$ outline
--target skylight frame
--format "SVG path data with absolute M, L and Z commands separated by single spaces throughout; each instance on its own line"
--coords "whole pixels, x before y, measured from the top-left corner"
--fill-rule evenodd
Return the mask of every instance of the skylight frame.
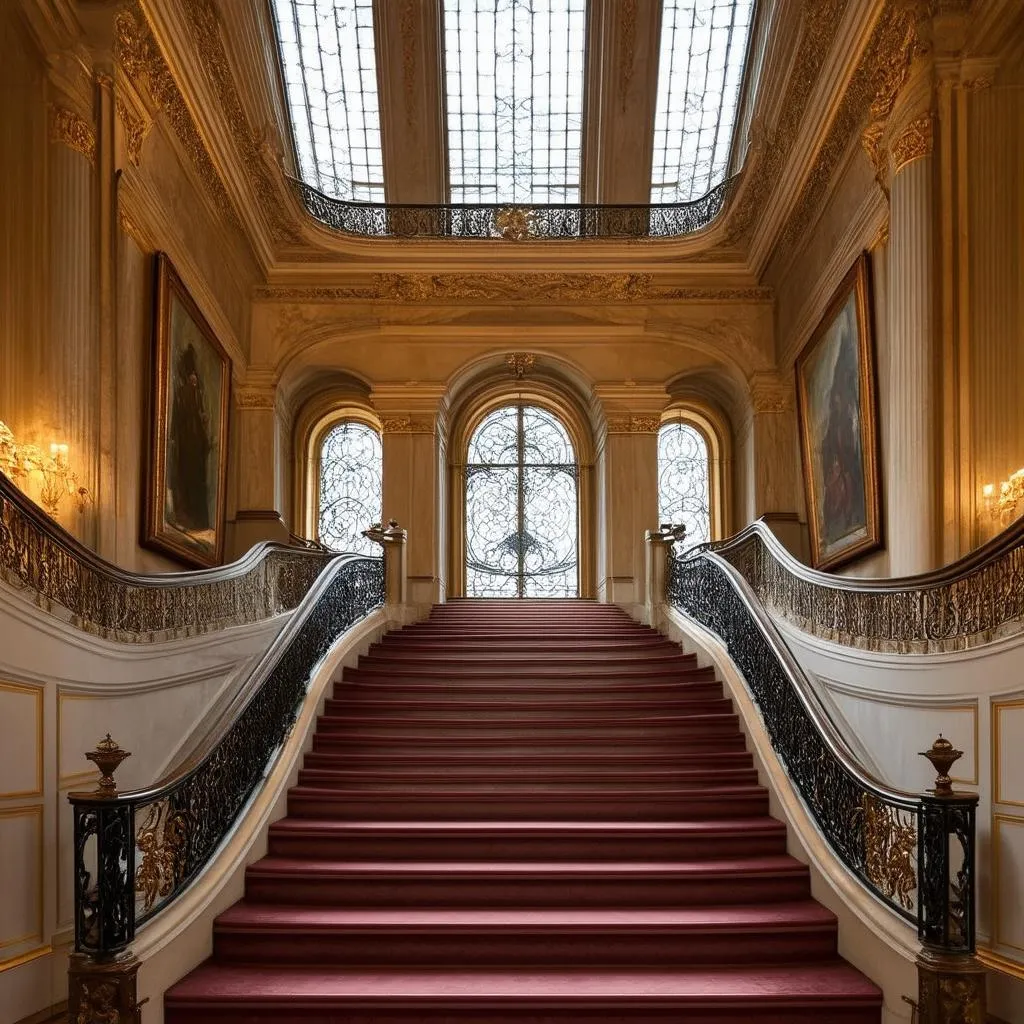
M 587 49 L 587 0 L 441 0 L 444 102 L 450 203 L 455 204 L 577 204 L 582 199 Z M 502 109 L 497 84 L 501 76 L 511 88 L 511 108 Z M 493 42 L 503 30 L 510 41 L 500 53 Z M 559 144 L 552 146 L 552 121 L 558 122 Z M 562 41 L 565 45 L 536 48 L 544 40 Z M 492 84 L 485 98 L 479 84 L 482 79 Z M 475 93 L 462 87 L 470 79 L 477 84 Z M 528 84 L 526 98 L 516 88 Z M 536 90 L 537 81 L 546 83 L 546 90 Z M 480 61 L 483 52 L 490 60 Z
M 652 204 L 689 203 L 710 192 L 728 177 L 743 89 L 757 0 L 663 0 L 662 24 L 653 141 L 652 177 L 650 199 Z M 686 46 L 679 45 L 679 34 L 685 34 Z M 721 69 L 713 58 L 721 57 Z
M 286 98 L 300 178 L 333 199 L 373 203 L 386 203 L 381 132 L 380 91 L 377 76 L 373 0 L 271 0 Z M 332 104 L 340 101 L 343 118 L 339 121 Z

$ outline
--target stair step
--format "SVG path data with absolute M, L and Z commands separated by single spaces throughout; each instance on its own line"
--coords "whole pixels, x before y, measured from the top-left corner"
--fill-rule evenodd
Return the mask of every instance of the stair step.
M 753 767 L 752 755 L 744 750 L 716 752 L 653 753 L 627 754 L 617 750 L 614 754 L 582 751 L 564 753 L 508 753 L 500 750 L 462 753 L 457 750 L 440 749 L 417 753 L 406 751 L 381 754 L 364 751 L 346 751 L 341 746 L 330 751 L 314 750 L 305 755 L 304 767 L 325 769 L 378 768 L 418 769 L 423 771 L 470 770 L 519 770 L 542 769 L 565 770 L 594 769 L 610 771 L 620 768 L 646 770 L 706 768 L 710 770 Z
M 425 732 L 413 737 L 380 732 L 372 733 L 321 730 L 314 735 L 313 751 L 373 752 L 381 756 L 406 754 L 423 755 L 439 752 L 467 755 L 498 751 L 526 756 L 558 755 L 578 752 L 590 756 L 599 756 L 610 747 L 606 737 L 550 735 L 545 736 L 527 735 L 500 736 L 493 733 L 482 737 L 467 735 L 448 735 Z M 676 736 L 657 735 L 633 740 L 617 737 L 613 748 L 617 755 L 675 754 L 682 750 L 694 753 L 742 752 L 746 750 L 743 735 L 712 736 L 696 735 L 686 737 L 684 743 Z
M 356 696 L 330 697 L 325 703 L 324 714 L 328 717 L 386 717 L 390 721 L 432 720 L 441 717 L 470 717 L 474 721 L 482 723 L 506 717 L 511 720 L 559 719 L 569 722 L 581 720 L 630 718 L 642 714 L 702 715 L 731 714 L 732 702 L 724 697 L 693 697 L 653 700 L 593 700 L 584 704 L 557 700 L 535 701 L 525 696 L 521 699 L 469 699 L 456 695 L 417 699 L 381 698 L 360 695 Z
M 285 818 L 270 826 L 270 854 L 284 858 L 454 861 L 539 860 L 550 861 L 562 857 L 575 862 L 640 860 L 653 861 L 681 858 L 695 861 L 716 858 L 737 859 L 743 856 L 779 855 L 785 852 L 786 832 L 783 824 L 766 816 L 741 819 L 711 819 L 687 822 L 443 822 L 316 819 Z
M 587 685 L 566 682 L 529 684 L 519 680 L 512 682 L 432 681 L 416 683 L 374 682 L 360 683 L 345 680 L 334 683 L 333 696 L 339 699 L 349 696 L 365 696 L 383 700 L 440 696 L 474 700 L 488 698 L 503 699 L 546 700 L 551 699 L 578 704 L 595 700 L 618 700 L 635 697 L 642 699 L 661 697 L 670 699 L 707 698 L 721 697 L 724 691 L 721 683 L 711 680 L 625 683 L 609 682 Z
M 317 1024 L 454 1024 L 508 1024 L 512 1022 L 614 1024 L 734 1024 L 878 1024 L 882 1000 L 877 987 L 839 960 L 811 965 L 760 965 L 739 971 L 728 967 L 495 967 L 465 971 L 455 967 L 321 967 L 204 964 L 167 992 L 165 1024 L 207 1024 L 212 1021 L 251 1024 L 289 1020 Z
M 809 874 L 806 866 L 786 855 L 711 861 L 621 862 L 433 862 L 315 861 L 266 857 L 246 870 L 246 897 L 249 902 L 347 907 L 441 906 L 524 907 L 693 906 L 783 902 L 809 899 Z
M 623 964 L 700 964 L 785 962 L 796 958 L 814 960 L 834 959 L 836 952 L 836 917 L 811 900 L 785 903 L 675 908 L 407 908 L 348 908 L 285 906 L 241 902 L 219 916 L 214 926 L 215 955 L 221 962 L 315 964 L 444 964 L 454 962 L 475 965 L 606 963 Z

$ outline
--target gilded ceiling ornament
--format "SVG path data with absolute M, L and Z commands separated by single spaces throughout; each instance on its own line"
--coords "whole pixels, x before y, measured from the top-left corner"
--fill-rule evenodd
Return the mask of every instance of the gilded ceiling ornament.
M 618 69 L 618 87 L 620 107 L 624 113 L 626 109 L 627 99 L 634 73 L 636 36 L 637 0 L 622 0 L 620 5 Z
M 93 127 L 77 112 L 51 103 L 49 108 L 50 118 L 50 137 L 52 141 L 61 143 L 84 156 L 94 165 L 96 160 L 96 135 Z
M 894 140 L 891 147 L 893 174 L 897 173 L 913 161 L 932 154 L 933 148 L 933 119 L 930 112 L 926 112 L 908 124 Z
M 531 353 L 510 353 L 506 359 L 506 365 L 510 373 L 517 378 L 522 378 L 533 369 L 535 361 L 535 356 Z
M 130 161 L 136 167 L 140 165 L 142 148 L 149 131 L 151 124 L 136 115 L 119 96 L 115 101 L 115 110 L 123 129 L 127 154 Z
M 161 112 L 180 143 L 189 161 L 219 211 L 231 225 L 239 226 L 237 215 L 200 135 L 192 116 L 161 52 L 137 0 L 133 0 L 115 18 L 115 57 L 123 72 L 140 90 L 147 92 L 155 107 Z

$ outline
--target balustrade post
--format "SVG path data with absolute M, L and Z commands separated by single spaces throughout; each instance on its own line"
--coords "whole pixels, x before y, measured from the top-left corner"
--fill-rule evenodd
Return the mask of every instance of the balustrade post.
M 75 923 L 75 953 L 70 957 L 68 975 L 68 1019 L 72 1021 L 117 1020 L 127 1024 L 136 1024 L 141 1020 L 137 992 L 137 973 L 141 962 L 126 948 L 135 937 L 135 841 L 132 805 L 119 800 L 113 774 L 129 754 L 108 736 L 86 755 L 102 772 L 98 787 L 93 793 L 72 793 L 68 796 L 74 810 Z
M 657 626 L 667 597 L 668 569 L 668 562 L 674 544 L 685 536 L 685 527 L 663 524 L 658 530 L 645 530 L 645 620 L 648 625 Z
M 400 527 L 396 520 L 392 519 L 385 524 L 375 524 L 363 532 L 363 536 L 381 545 L 384 551 L 385 573 L 385 605 L 389 610 L 404 607 L 407 602 L 407 547 L 408 531 Z
M 918 1024 L 982 1024 L 986 1019 L 986 973 L 975 952 L 976 883 L 975 860 L 975 834 L 977 794 L 954 792 L 948 770 L 963 753 L 940 735 L 930 750 L 922 752 L 938 771 L 935 788 L 922 798 L 918 852 L 919 906 L 919 936 L 923 947 L 917 959 L 919 984 L 918 997 Z

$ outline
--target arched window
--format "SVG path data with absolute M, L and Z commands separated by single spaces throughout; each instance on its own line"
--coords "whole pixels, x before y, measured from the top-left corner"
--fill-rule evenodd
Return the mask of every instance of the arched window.
M 466 470 L 465 517 L 466 595 L 480 597 L 575 597 L 579 594 L 578 545 L 578 468 L 575 450 L 566 428 L 551 412 L 535 406 L 511 405 L 494 410 L 483 419 L 469 442 Z
M 355 420 L 343 420 L 324 433 L 319 452 L 317 539 L 331 550 L 373 555 L 379 553 L 377 546 L 362 536 L 362 531 L 382 519 L 382 447 L 380 435 L 372 427 Z
M 691 423 L 683 419 L 677 419 L 663 424 L 658 435 L 659 522 L 686 525 L 686 536 L 682 547 L 686 548 L 712 540 L 712 469 L 708 443 L 704 433 Z

